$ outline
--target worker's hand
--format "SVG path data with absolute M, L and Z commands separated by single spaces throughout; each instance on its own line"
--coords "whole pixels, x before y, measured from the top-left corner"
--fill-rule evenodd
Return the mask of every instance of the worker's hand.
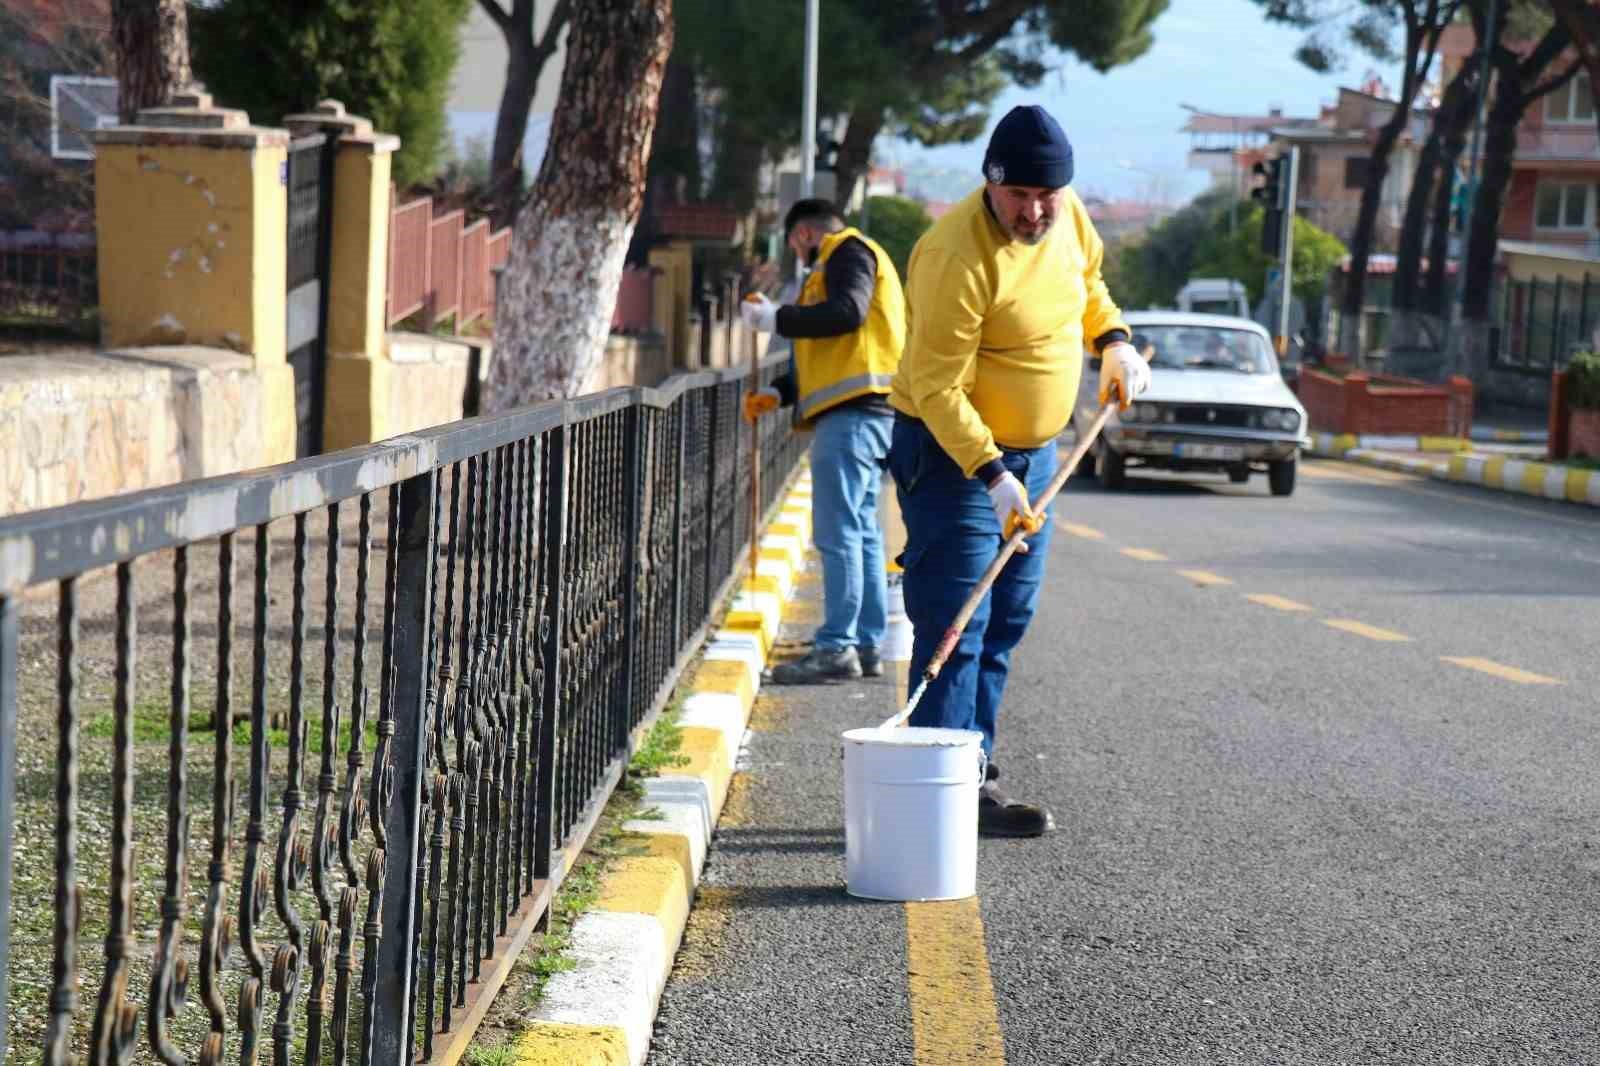
M 781 404 L 781 396 L 775 388 L 763 387 L 746 393 L 743 399 L 743 414 L 745 421 L 753 423 L 761 417 L 778 409 Z
M 1137 396 L 1143 393 L 1149 386 L 1151 378 L 1149 366 L 1132 345 L 1122 341 L 1116 341 L 1106 346 L 1102 354 L 1098 394 L 1099 403 L 1103 406 L 1108 403 L 1115 391 L 1121 410 L 1126 410 Z
M 1020 526 L 1030 534 L 1036 534 L 1044 527 L 1044 514 L 1035 514 L 1030 506 L 1026 489 L 1018 479 L 1008 471 L 997 478 L 988 486 L 988 494 L 1001 527 L 1003 539 L 1009 540 Z M 1026 542 L 1021 542 L 1018 551 L 1027 552 Z
M 760 293 L 751 293 L 741 302 L 740 309 L 741 316 L 746 326 L 760 332 L 773 332 L 775 328 L 775 317 L 779 306 Z

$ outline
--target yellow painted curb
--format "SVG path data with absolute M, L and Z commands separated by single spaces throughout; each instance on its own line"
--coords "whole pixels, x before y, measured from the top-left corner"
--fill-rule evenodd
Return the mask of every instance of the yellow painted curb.
M 688 836 L 665 828 L 658 830 L 636 829 L 618 835 L 614 846 L 624 857 L 652 857 L 671 861 L 679 867 L 683 875 L 683 885 L 686 895 L 693 895 L 695 872 L 693 868 L 692 847 Z
M 512 1047 L 512 1060 L 515 1066 L 629 1066 L 630 1060 L 625 1032 L 618 1026 L 591 1026 L 543 1021 L 531 1021 Z
M 688 761 L 670 770 L 671 776 L 688 776 L 701 778 L 707 785 L 713 807 L 712 820 L 714 824 L 724 801 L 732 773 L 732 755 L 728 750 L 723 732 L 719 729 L 697 726 L 681 727 L 682 742 L 678 753 Z
M 1467 455 L 1456 455 L 1449 458 L 1448 463 L 1448 475 L 1452 480 L 1466 481 L 1467 461 Z
M 684 871 L 674 859 L 651 856 L 618 858 L 607 872 L 595 905 L 596 909 L 617 913 L 642 914 L 655 918 L 661 926 L 665 958 L 673 959 L 689 910 L 689 896 L 684 886 Z
M 1471 450 L 1471 442 L 1464 438 L 1445 436 L 1429 436 L 1425 435 L 1419 437 L 1419 450 L 1425 452 L 1438 452 L 1463 453 Z
M 775 595 L 782 599 L 782 588 L 781 583 L 777 578 L 767 575 L 758 575 L 753 578 L 745 578 L 740 587 L 741 593 L 752 593 L 757 592 Z
M 1506 461 L 1505 457 L 1494 457 L 1484 462 L 1482 483 L 1490 487 L 1499 488 L 1503 487 L 1502 478 L 1503 471 Z
M 712 660 L 702 663 L 688 686 L 689 692 L 711 692 L 737 695 L 747 713 L 753 702 L 753 692 L 748 672 L 744 663 L 734 661 Z
M 787 563 L 793 566 L 793 560 L 791 554 L 787 549 L 771 547 L 762 547 L 759 551 L 759 558 L 763 560 L 772 560 Z
M 783 521 L 777 521 L 768 525 L 764 531 L 765 535 L 802 537 L 801 528 L 796 524 Z
M 1567 500 L 1577 503 L 1583 503 L 1588 502 L 1588 493 L 1590 478 L 1597 475 L 1590 471 L 1573 467 L 1567 474 L 1565 488 L 1565 493 Z
M 1341 434 L 1335 436 L 1332 441 L 1333 450 L 1339 454 L 1359 447 L 1359 437 L 1352 434 Z
M 741 610 L 729 612 L 725 618 L 722 628 L 757 634 L 760 638 L 763 658 L 769 657 L 777 638 L 776 630 L 769 620 L 759 612 Z
M 1531 462 L 1524 467 L 1520 488 L 1525 493 L 1542 497 L 1549 468 L 1546 464 Z

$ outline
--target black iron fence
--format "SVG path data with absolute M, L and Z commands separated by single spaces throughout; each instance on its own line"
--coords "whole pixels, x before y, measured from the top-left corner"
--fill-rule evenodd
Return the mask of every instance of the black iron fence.
M 1507 280 L 1503 289 L 1500 337 L 1495 353 L 1497 365 L 1505 369 L 1525 371 L 1547 377 L 1551 371 L 1565 366 L 1573 353 L 1595 347 L 1593 332 L 1600 321 L 1600 282 L 1593 282 L 1586 273 L 1580 281 L 1557 277 L 1549 279 Z
M 291 464 L 0 520 L 0 915 L 0 1055 L 49 1063 L 401 1063 L 454 1059 L 536 925 L 623 770 L 636 729 L 663 704 L 756 533 L 750 502 L 751 431 L 737 415 L 745 370 L 678 376 L 657 389 L 625 389 L 473 420 Z M 787 419 L 766 419 L 761 427 L 762 513 L 769 513 L 803 449 Z

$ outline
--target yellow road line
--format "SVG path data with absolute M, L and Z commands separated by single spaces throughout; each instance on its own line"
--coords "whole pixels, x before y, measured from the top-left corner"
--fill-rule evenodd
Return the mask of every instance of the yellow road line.
M 1328 626 L 1376 641 L 1385 642 L 1409 642 L 1412 638 L 1400 633 L 1348 619 L 1324 619 L 1323 623 Z
M 1272 594 L 1248 594 L 1245 598 L 1249 601 L 1260 605 L 1283 611 L 1294 612 L 1308 612 L 1314 610 L 1310 606 Z
M 1539 685 L 1564 685 L 1563 681 L 1480 658 L 1443 656 L 1442 661 L 1517 683 Z
M 1373 467 L 1361 466 L 1354 469 L 1334 469 L 1319 463 L 1300 462 L 1299 466 L 1301 474 L 1317 479 L 1394 483 L 1403 482 L 1418 482 L 1427 480 L 1421 475 Z
M 908 985 L 914 1040 L 914 1062 L 919 1066 L 973 1066 L 978 1063 L 1004 1066 L 1005 1056 L 977 898 L 954 901 L 906 904 Z
M 1139 561 L 1154 562 L 1165 562 L 1170 561 L 1167 556 L 1155 551 L 1141 548 L 1121 548 L 1120 554 Z
M 1070 534 L 1084 539 L 1101 540 L 1105 539 L 1105 534 L 1095 529 L 1066 521 L 1058 521 L 1058 527 Z
M 1178 574 L 1202 586 L 1220 586 L 1233 584 L 1232 580 L 1204 570 L 1179 570 Z

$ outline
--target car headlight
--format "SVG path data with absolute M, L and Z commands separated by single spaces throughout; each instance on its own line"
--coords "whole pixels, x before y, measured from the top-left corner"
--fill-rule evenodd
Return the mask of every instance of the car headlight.
M 1273 430 L 1287 430 L 1291 431 L 1297 428 L 1300 420 L 1298 412 L 1288 409 L 1272 409 L 1265 411 L 1262 415 L 1262 424 L 1265 428 Z

